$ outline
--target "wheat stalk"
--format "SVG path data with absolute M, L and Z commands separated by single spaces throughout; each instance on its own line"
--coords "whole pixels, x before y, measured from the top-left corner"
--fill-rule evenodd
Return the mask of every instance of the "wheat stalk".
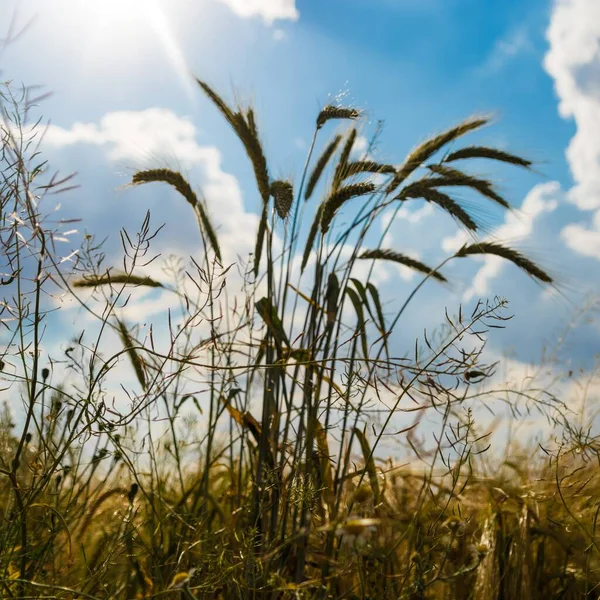
M 331 105 L 327 105 L 322 109 L 317 118 L 316 124 L 318 130 L 328 121 L 334 119 L 350 119 L 354 120 L 360 117 L 361 111 L 357 109 L 348 107 L 342 107 Z
M 132 178 L 132 185 L 140 185 L 145 183 L 158 182 L 166 183 L 170 185 L 180 193 L 195 210 L 201 230 L 205 233 L 215 254 L 220 261 L 221 259 L 221 254 L 217 236 L 210 220 L 203 202 L 199 201 L 198 197 L 187 180 L 180 172 L 165 168 L 142 170 L 135 173 Z
M 256 277 L 258 274 L 264 241 L 267 229 L 268 209 L 266 203 L 263 208 L 258 228 L 255 246 L 254 257 L 254 273 Z
M 143 390 L 147 390 L 147 382 L 144 364 L 136 349 L 136 344 L 127 327 L 123 321 L 119 319 L 116 319 L 119 336 L 124 347 L 129 357 L 138 380 Z
M 529 259 L 524 256 L 518 251 L 494 242 L 478 242 L 470 245 L 464 245 L 455 255 L 455 257 L 463 257 L 475 255 L 494 255 L 505 259 L 511 262 L 526 272 L 534 278 L 544 283 L 553 283 L 553 278 Z
M 250 108 L 246 110 L 246 114 L 241 110 L 234 112 L 220 96 L 206 83 L 196 78 L 196 80 L 202 89 L 228 121 L 238 136 L 244 147 L 253 167 L 260 195 L 264 203 L 268 203 L 269 197 L 269 179 L 267 163 L 259 138 L 255 121 L 253 110 Z
M 293 202 L 293 188 L 291 183 L 287 181 L 278 180 L 271 183 L 270 192 L 274 199 L 274 203 L 277 213 L 281 219 L 286 219 L 290 212 Z
M 217 93 L 206 83 L 197 78 L 196 81 L 216 107 L 217 107 L 232 127 L 236 128 L 235 117 L 235 113 L 231 109 Z
M 436 279 L 441 282 L 447 282 L 447 279 L 440 273 L 421 262 L 415 259 L 388 249 L 375 249 L 365 251 L 358 257 L 361 259 L 365 259 L 386 260 L 406 266 L 412 269 L 426 274 Z
M 428 168 L 440 177 L 429 178 L 430 186 L 458 186 L 471 187 L 486 197 L 496 202 L 504 208 L 510 208 L 509 203 L 493 190 L 492 183 L 488 181 L 467 174 L 457 169 L 441 165 L 429 165 Z
M 468 230 L 477 231 L 477 225 L 471 216 L 454 200 L 447 195 L 435 189 L 426 187 L 419 190 L 409 190 L 403 196 L 406 198 L 423 198 L 428 201 L 436 204 L 463 224 Z
M 430 165 L 429 169 L 441 175 L 434 177 L 425 177 L 410 184 L 404 188 L 394 199 L 403 199 L 407 197 L 422 197 L 428 189 L 443 187 L 470 187 L 484 196 L 494 201 L 504 208 L 510 208 L 509 203 L 493 190 L 491 182 L 468 175 L 461 171 L 440 165 Z
M 307 263 L 317 235 L 319 230 L 319 226 L 323 209 L 324 204 L 321 204 L 318 208 L 314 219 L 308 234 L 304 252 L 301 265 L 301 271 L 304 271 Z
M 411 152 L 387 189 L 388 194 L 392 192 L 417 168 L 445 145 L 469 132 L 479 128 L 488 123 L 489 118 L 478 118 L 472 117 L 467 119 L 458 125 L 440 134 L 431 138 L 420 145 Z
M 352 128 L 341 152 L 339 160 L 335 170 L 332 188 L 335 192 L 340 185 L 345 176 L 349 158 L 355 141 L 357 136 L 357 132 L 356 128 Z
M 337 148 L 342 136 L 338 134 L 331 141 L 327 146 L 319 158 L 309 178 L 305 193 L 305 200 L 308 200 L 311 196 L 323 172 L 332 156 Z
M 392 165 L 378 163 L 374 161 L 364 160 L 360 161 L 356 161 L 349 163 L 345 169 L 344 178 L 360 173 L 366 172 L 378 174 L 392 174 L 396 172 L 396 168 Z
M 470 146 L 458 150 L 451 153 L 445 158 L 443 162 L 450 162 L 458 160 L 476 158 L 482 158 L 500 161 L 506 163 L 529 168 L 533 163 L 526 159 L 497 149 L 479 146 Z
M 323 208 L 321 222 L 321 230 L 323 233 L 327 232 L 332 221 L 337 211 L 342 207 L 344 203 L 353 198 L 371 193 L 377 188 L 372 182 L 363 182 L 361 183 L 351 184 L 347 186 L 340 188 L 331 195 L 324 203 Z
M 169 184 L 174 188 L 194 207 L 198 204 L 198 199 L 195 193 L 186 179 L 180 172 L 165 168 L 159 168 L 155 169 L 151 169 L 138 171 L 133 175 L 131 185 L 137 185 L 154 182 L 161 182 Z
M 267 163 L 255 126 L 252 116 L 252 125 L 247 121 L 245 116 L 241 113 L 236 113 L 235 118 L 236 125 L 235 129 L 246 150 L 246 152 L 252 164 L 259 191 L 265 205 L 268 201 L 269 197 L 269 179 Z M 250 115 L 254 115 L 251 111 Z
M 218 239 L 216 233 L 208 216 L 204 201 L 199 201 L 195 207 L 200 225 L 208 239 L 211 246 L 215 254 L 220 262 L 222 259 Z
M 94 287 L 105 285 L 122 284 L 127 285 L 142 286 L 160 288 L 164 287 L 163 284 L 148 277 L 135 275 L 126 273 L 113 273 L 107 272 L 106 275 L 96 276 L 86 276 L 72 282 L 73 287 L 83 288 Z

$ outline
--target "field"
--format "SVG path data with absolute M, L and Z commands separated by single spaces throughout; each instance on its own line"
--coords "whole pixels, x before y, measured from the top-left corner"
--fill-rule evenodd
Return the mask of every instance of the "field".
M 148 214 L 137 232 L 121 231 L 121 262 L 107 265 L 103 245 L 90 233 L 72 261 L 60 258 L 55 243 L 63 226 L 43 211 L 47 196 L 64 193 L 75 181 L 51 174 L 27 116 L 31 99 L 8 86 L 3 89 L 1 224 L 4 348 L 0 381 L 6 401 L 0 419 L 0 597 L 15 598 L 411 599 L 495 599 L 598 598 L 600 482 L 593 404 L 576 411 L 550 383 L 505 389 L 496 374 L 499 364 L 486 362 L 485 342 L 499 328 L 510 327 L 508 303 L 502 297 L 449 308 L 436 334 L 409 341 L 410 355 L 399 356 L 393 335 L 423 285 L 447 285 L 449 263 L 486 255 L 503 258 L 542 286 L 556 286 L 551 273 L 510 245 L 479 240 L 480 222 L 453 195 L 460 188 L 501 209 L 511 209 L 492 181 L 468 172 L 475 159 L 530 170 L 532 162 L 502 149 L 468 144 L 468 135 L 489 123 L 487 117 L 473 116 L 417 145 L 398 167 L 353 153 L 363 113 L 356 107 L 334 104 L 324 106 L 317 116 L 305 168 L 295 181 L 273 178 L 261 142 L 253 108 L 229 104 L 208 84 L 197 79 L 198 93 L 205 93 L 237 137 L 251 165 L 262 206 L 253 254 L 232 265 L 223 262 L 221 243 L 206 202 L 182 171 L 158 165 L 133 172 L 130 187 L 160 185 L 175 191 L 197 223 L 203 254 L 179 257 L 160 267 L 151 247 L 159 229 Z M 416 199 L 427 201 L 469 234 L 468 241 L 438 265 L 428 265 L 388 245 L 381 216 Z M 510 440 L 503 448 L 484 409 L 500 396 L 515 422 L 534 414 L 545 441 Z M 48 362 L 43 338 L 66 296 L 79 305 L 87 326 L 64 332 L 62 354 Z M 412 293 L 398 304 L 382 296 L 373 278 L 381 261 L 416 271 L 420 278 Z M 145 329 L 123 316 L 141 292 L 168 292 L 173 301 L 164 317 Z

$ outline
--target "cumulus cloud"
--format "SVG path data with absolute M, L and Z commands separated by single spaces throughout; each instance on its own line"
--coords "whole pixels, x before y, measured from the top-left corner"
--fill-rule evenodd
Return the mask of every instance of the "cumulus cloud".
M 226 254 L 225 259 L 233 262 L 238 254 L 245 255 L 252 250 L 254 233 L 258 220 L 257 216 L 245 211 L 240 187 L 237 178 L 221 169 L 221 153 L 216 147 L 199 145 L 196 140 L 197 131 L 195 125 L 189 120 L 163 108 L 151 108 L 141 111 L 119 111 L 108 113 L 102 117 L 99 123 L 75 123 L 69 129 L 50 124 L 43 139 L 46 145 L 61 148 L 77 144 L 85 144 L 105 148 L 109 160 L 124 161 L 140 165 L 159 161 L 179 164 L 184 170 L 199 169 L 202 189 L 214 222 L 218 228 L 222 247 Z
M 547 34 L 550 47 L 545 59 L 545 68 L 555 81 L 555 87 L 560 100 L 559 111 L 564 118 L 572 118 L 576 124 L 577 130 L 567 149 L 567 157 L 575 184 L 568 194 L 568 199 L 584 211 L 600 211 L 600 5 L 597 0 L 556 0 Z M 565 243 L 574 251 L 600 259 L 600 214 L 596 212 L 590 223 L 568 224 L 561 233 Z
M 565 226 L 561 232 L 561 236 L 567 245 L 576 252 L 583 255 L 600 259 L 600 211 L 596 211 L 590 228 L 587 223 L 573 223 Z
M 226 5 L 237 15 L 242 18 L 261 17 L 266 24 L 270 25 L 277 20 L 289 20 L 296 21 L 299 17 L 299 13 L 295 5 L 295 0 L 217 0 Z
M 396 218 L 405 220 L 412 224 L 418 223 L 425 218 L 433 214 L 434 212 L 434 208 L 432 204 L 425 202 L 420 208 L 413 210 L 409 209 L 406 204 L 399 209 L 396 215 Z

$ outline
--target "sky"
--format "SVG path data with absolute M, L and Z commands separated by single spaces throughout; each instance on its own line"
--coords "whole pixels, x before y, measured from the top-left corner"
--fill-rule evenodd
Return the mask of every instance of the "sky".
M 555 344 L 582 305 L 593 304 L 600 291 L 600 8 L 598 0 L 236 0 L 4 0 L 0 6 L 0 22 L 25 31 L 0 54 L 1 78 L 52 92 L 37 109 L 48 125 L 42 149 L 53 167 L 64 173 L 76 171 L 79 187 L 59 198 L 61 215 L 80 218 L 79 231 L 65 242 L 64 255 L 75 249 L 86 231 L 109 236 L 108 246 L 119 256 L 118 228 L 136 229 L 149 208 L 154 226 L 166 223 L 155 243 L 161 254 L 188 252 L 197 234 L 184 205 L 163 188 L 123 189 L 137 165 L 180 165 L 202 188 L 228 261 L 252 252 L 259 205 L 251 169 L 236 138 L 188 74 L 209 81 L 224 97 L 252 103 L 273 175 L 298 181 L 320 107 L 339 100 L 366 111 L 361 136 L 367 139 L 381 119 L 385 123 L 374 157 L 397 165 L 418 142 L 472 114 L 492 114 L 495 123 L 472 137 L 472 142 L 491 145 L 531 158 L 536 164 L 532 172 L 485 163 L 478 171 L 492 177 L 516 211 L 503 215 L 486 206 L 477 213 L 486 221 L 489 238 L 508 243 L 535 259 L 557 279 L 554 289 L 538 285 L 513 266 L 493 259 L 460 261 L 446 270 L 450 286 L 425 285 L 393 341 L 400 352 L 412 346 L 415 337 L 443 322 L 445 313 L 499 294 L 509 300 L 512 319 L 505 330 L 494 331 L 487 346 L 491 357 L 509 355 L 516 365 L 539 361 L 546 346 Z M 417 204 L 402 211 L 392 224 L 386 244 L 435 265 L 463 242 L 451 218 Z M 591 309 L 588 320 L 579 321 L 560 351 L 562 367 L 592 369 L 598 352 L 600 322 Z M 420 279 L 388 266 L 379 272 L 380 293 L 392 300 L 405 297 Z M 150 319 L 166 308 L 163 299 L 151 296 L 129 318 Z

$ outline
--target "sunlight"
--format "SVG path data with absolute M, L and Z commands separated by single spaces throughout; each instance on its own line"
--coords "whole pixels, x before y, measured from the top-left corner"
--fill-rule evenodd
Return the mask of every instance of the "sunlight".
M 194 98 L 194 90 L 186 61 L 179 43 L 171 29 L 169 18 L 165 9 L 167 5 L 159 0 L 104 0 L 84 3 L 73 0 L 69 0 L 60 20 L 61 34 L 68 38 L 76 37 L 81 45 L 81 57 L 87 65 L 109 65 L 113 68 L 124 69 L 132 73 L 139 72 L 140 65 L 148 61 L 148 55 L 158 46 L 160 51 L 170 64 L 190 99 Z M 174 9 L 172 2 L 168 6 L 171 15 Z M 178 10 L 186 10 L 180 6 Z

